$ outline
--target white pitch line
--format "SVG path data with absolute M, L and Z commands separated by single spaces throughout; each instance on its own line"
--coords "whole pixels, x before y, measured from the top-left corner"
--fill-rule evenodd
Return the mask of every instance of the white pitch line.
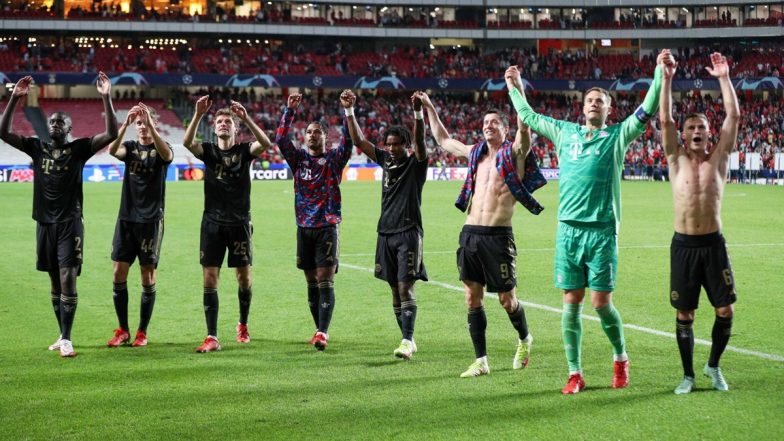
M 727 244 L 728 248 L 763 247 L 784 247 L 784 243 L 759 243 L 757 244 L 752 243 L 748 244 Z M 617 247 L 620 249 L 669 249 L 671 245 L 667 244 L 668 245 L 643 245 L 621 246 Z M 555 248 L 520 248 L 519 250 L 521 254 L 527 252 L 554 252 Z M 341 253 L 341 257 L 358 257 L 375 256 L 375 253 Z M 451 254 L 455 254 L 455 249 L 450 251 L 424 251 L 424 255 Z
M 745 349 L 729 345 L 727 345 L 726 350 L 742 354 L 780 362 L 784 362 L 784 356 Z M 650 334 L 674 339 L 676 337 L 674 333 L 667 332 L 641 326 L 625 323 L 624 328 L 631 329 Z M 562 309 L 540 304 L 524 301 L 520 302 L 527 307 L 562 314 Z M 442 282 L 432 280 L 424 283 L 441 287 L 453 291 L 464 292 L 464 288 Z M 374 269 L 348 264 L 341 261 L 340 266 L 347 268 L 366 272 L 373 273 Z M 712 342 L 707 340 L 695 338 L 695 343 L 706 346 L 711 346 Z M 598 317 L 582 314 L 583 319 L 599 322 L 600 321 Z M 485 297 L 497 298 L 497 294 L 493 293 L 486 293 Z

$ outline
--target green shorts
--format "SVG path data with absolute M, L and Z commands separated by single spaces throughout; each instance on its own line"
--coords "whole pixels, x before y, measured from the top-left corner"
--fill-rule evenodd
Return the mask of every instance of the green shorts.
M 556 247 L 554 267 L 554 279 L 556 287 L 562 289 L 578 289 L 586 287 L 596 291 L 614 291 L 617 271 L 617 237 L 614 224 L 578 223 L 559 222 L 556 238 Z

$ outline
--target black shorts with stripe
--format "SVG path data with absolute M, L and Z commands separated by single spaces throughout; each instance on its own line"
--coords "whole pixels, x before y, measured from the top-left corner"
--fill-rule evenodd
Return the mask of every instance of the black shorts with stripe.
M 680 310 L 694 310 L 698 308 L 700 291 L 703 286 L 713 307 L 721 307 L 733 304 L 736 300 L 736 293 L 733 273 L 724 238 L 719 232 L 702 235 L 686 235 L 678 233 L 674 234 L 671 245 L 671 264 L 670 301 L 672 306 Z
M 428 280 L 423 260 L 423 240 L 422 235 L 415 227 L 401 232 L 392 234 L 378 234 L 375 261 L 375 277 L 390 283 L 405 282 L 410 282 L 414 280 Z
M 203 217 L 201 226 L 200 245 L 200 265 L 207 267 L 221 267 L 228 248 L 228 266 L 232 268 L 244 267 L 252 265 L 253 256 L 252 243 L 253 228 L 250 221 L 243 224 L 233 225 L 224 225 L 213 222 Z
M 479 283 L 485 286 L 487 291 L 498 293 L 508 292 L 516 287 L 516 260 L 517 252 L 511 227 L 492 227 L 468 225 L 464 225 L 459 238 L 459 247 L 457 251 L 457 263 L 461 281 L 469 281 Z
M 140 266 L 145 266 L 154 265 L 156 268 L 159 261 L 164 229 L 163 219 L 152 222 L 134 222 L 118 219 L 116 225 L 112 245 L 111 257 L 114 262 L 125 262 L 132 264 L 138 256 Z
M 339 231 L 337 225 L 331 225 L 326 227 L 312 228 L 298 227 L 297 232 L 297 268 L 304 270 L 310 270 L 318 268 L 329 268 L 335 266 L 337 271 L 339 252 Z
M 57 271 L 61 268 L 78 268 L 77 274 L 80 273 L 83 257 L 84 233 L 83 218 L 79 215 L 63 222 L 53 223 L 38 223 L 36 230 L 36 247 L 37 259 L 36 266 L 37 270 L 46 272 Z

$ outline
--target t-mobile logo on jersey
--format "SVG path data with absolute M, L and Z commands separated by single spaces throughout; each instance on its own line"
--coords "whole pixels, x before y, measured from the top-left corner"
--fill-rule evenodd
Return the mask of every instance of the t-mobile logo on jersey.
M 572 160 L 576 160 L 583 151 L 583 144 L 581 143 L 571 143 L 569 146 L 569 154 Z

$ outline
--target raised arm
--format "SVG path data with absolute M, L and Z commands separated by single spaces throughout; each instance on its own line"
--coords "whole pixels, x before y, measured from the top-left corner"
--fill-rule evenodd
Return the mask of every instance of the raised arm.
M 722 127 L 718 143 L 714 151 L 718 151 L 722 154 L 728 155 L 736 143 L 738 128 L 740 117 L 740 109 L 735 91 L 730 79 L 729 66 L 725 57 L 721 54 L 717 52 L 711 55 L 712 67 L 706 67 L 709 73 L 719 80 L 726 115 Z
M 424 118 L 422 110 L 423 105 L 421 100 L 415 93 L 411 98 L 413 109 L 414 107 L 415 119 L 414 137 L 415 155 L 418 161 L 425 161 L 427 158 L 427 153 L 424 134 L 425 130 L 424 122 Z
M 207 94 L 199 98 L 196 102 L 194 115 L 189 124 L 184 135 L 183 144 L 189 151 L 197 157 L 201 157 L 203 153 L 203 148 L 201 143 L 194 141 L 196 131 L 204 115 L 212 105 L 212 101 Z
M 272 144 L 268 137 L 248 114 L 247 110 L 239 102 L 231 101 L 230 106 L 231 111 L 247 126 L 256 139 L 250 146 L 250 154 L 253 156 L 259 156 L 264 151 L 268 149 Z
M 513 153 L 516 158 L 520 159 L 520 158 L 524 159 L 530 151 L 530 147 L 531 141 L 529 127 L 518 117 L 517 121 L 518 125 L 518 128 L 512 148 Z
M 91 138 L 91 148 L 93 152 L 98 151 L 113 141 L 118 138 L 118 129 L 116 117 L 111 98 L 111 82 L 104 72 L 99 72 L 98 79 L 96 83 L 97 90 L 103 102 L 105 122 L 105 131 Z
M 347 89 L 340 94 L 340 103 L 344 111 L 346 117 L 349 133 L 353 144 L 360 148 L 372 161 L 376 162 L 375 146 L 365 138 L 354 114 L 354 108 L 356 100 L 356 95 L 351 91 Z
M 657 57 L 657 65 L 654 71 L 654 76 L 648 91 L 641 105 L 621 123 L 621 138 L 618 147 L 625 150 L 632 141 L 638 137 L 644 132 L 646 125 L 656 112 L 659 105 L 662 83 L 662 77 L 665 63 L 664 60 L 673 58 L 671 54 L 667 55 L 662 51 Z
M 126 132 L 129 126 L 134 123 L 141 110 L 141 109 L 138 105 L 131 108 L 128 112 L 125 120 L 121 125 L 119 129 L 117 138 L 109 144 L 108 149 L 109 154 L 121 160 L 125 158 L 127 152 L 123 142 Z
M 515 160 L 516 168 L 519 175 L 523 176 L 525 172 L 525 163 L 526 157 L 529 153 L 531 144 L 530 131 L 529 127 L 518 117 L 517 120 L 518 128 L 512 147 L 513 156 Z
M 466 145 L 461 142 L 451 138 L 448 132 L 438 117 L 435 107 L 426 93 L 419 91 L 413 95 L 421 100 L 423 107 L 427 110 L 431 131 L 438 145 L 448 152 L 458 157 L 468 158 L 471 150 L 471 146 Z
M 141 110 L 141 115 L 144 119 L 143 122 L 147 127 L 153 140 L 154 146 L 161 158 L 165 162 L 171 162 L 173 159 L 173 151 L 166 141 L 162 138 L 157 130 L 157 125 L 155 120 L 154 122 L 150 109 L 142 103 L 138 103 Z
M 302 99 L 302 94 L 291 94 L 287 100 L 287 106 L 281 118 L 279 126 L 276 131 L 275 144 L 278 148 L 280 152 L 293 170 L 297 167 L 296 158 L 296 149 L 289 137 L 289 133 L 296 109 L 299 105 Z
M 662 84 L 660 96 L 659 114 L 659 118 L 662 135 L 662 142 L 664 150 L 672 167 L 677 166 L 677 161 L 673 160 L 680 150 L 678 140 L 678 133 L 672 113 L 672 83 L 677 65 L 668 48 L 662 51 L 665 56 L 662 74 Z
M 11 128 L 16 107 L 19 101 L 29 92 L 29 88 L 33 80 L 31 76 L 25 76 L 16 83 L 10 98 L 0 120 L 0 138 L 13 147 L 18 149 L 22 149 L 22 137 L 16 134 L 11 132 Z
M 561 126 L 568 123 L 538 114 L 533 109 L 527 101 L 521 76 L 517 66 L 510 66 L 505 72 L 505 79 L 510 98 L 518 115 L 518 119 L 535 131 L 551 140 L 554 144 L 558 145 L 558 137 L 561 130 Z

